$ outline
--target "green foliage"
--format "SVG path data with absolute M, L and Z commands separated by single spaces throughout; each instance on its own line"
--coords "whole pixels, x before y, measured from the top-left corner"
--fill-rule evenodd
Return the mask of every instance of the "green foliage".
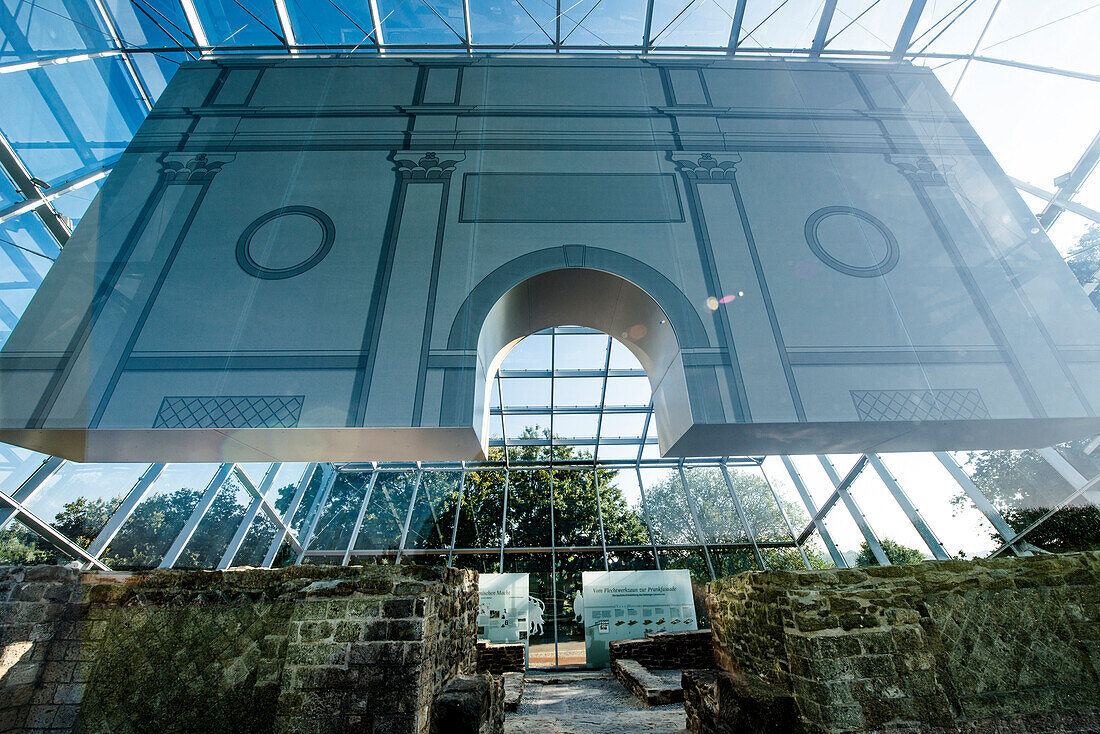
M 20 524 L 12 522 L 7 528 L 0 530 L 0 566 L 11 565 L 36 565 L 54 562 L 56 556 L 50 550 L 40 546 L 44 545 L 38 537 Z
M 1100 225 L 1093 224 L 1084 233 L 1074 249 L 1073 253 L 1067 261 L 1067 265 L 1080 283 L 1085 284 L 1091 281 L 1100 269 Z M 1100 311 L 1100 288 L 1092 291 L 1089 295 L 1090 300 L 1096 308 Z
M 1026 536 L 1027 542 L 1052 552 L 1068 552 L 1092 550 L 1100 550 L 1100 510 L 1093 506 L 1068 506 L 1055 513 Z M 1005 519 L 1015 533 L 1022 532 L 1046 514 L 1047 508 L 1011 508 L 1004 513 Z
M 893 565 L 914 564 L 927 560 L 919 550 L 904 546 L 889 538 L 883 538 L 880 542 L 883 552 Z M 874 556 L 868 543 L 865 541 L 861 544 L 856 563 L 857 567 L 877 566 L 878 562 Z

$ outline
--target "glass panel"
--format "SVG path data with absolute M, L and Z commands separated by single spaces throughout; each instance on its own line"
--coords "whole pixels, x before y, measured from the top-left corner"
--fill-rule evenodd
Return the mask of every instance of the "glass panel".
M 104 0 L 121 35 L 128 45 L 140 47 L 170 47 L 180 45 L 195 45 L 180 3 L 172 0 Z
M 640 370 L 642 367 L 637 358 L 625 345 L 616 339 L 612 339 L 611 351 L 609 363 L 609 369 L 613 370 L 632 369 Z
M 731 483 L 753 532 L 758 542 L 790 541 L 791 537 L 783 518 L 768 485 L 760 471 L 756 469 L 742 469 L 728 468 Z
M 720 548 L 710 550 L 715 572 L 717 578 L 734 575 L 747 571 L 754 571 L 758 570 L 754 555 L 751 549 L 724 549 Z
M 608 551 L 609 569 L 613 571 L 636 570 L 652 570 L 656 569 L 653 550 L 649 548 L 629 549 L 631 550 L 617 549 Z
M 918 563 L 932 558 L 932 554 L 927 545 L 872 467 L 868 465 L 850 487 L 850 493 L 874 531 L 892 564 Z
M 653 13 L 652 44 L 656 46 L 727 46 L 732 25 L 734 0 L 655 0 Z
M 249 45 L 279 45 L 284 44 L 274 3 L 269 0 L 195 0 L 195 4 L 209 42 L 214 45 L 244 46 Z
M 553 43 L 555 7 L 552 3 L 539 1 L 533 2 L 521 2 L 517 0 L 469 0 L 472 43 L 480 45 L 502 46 L 523 45 L 547 45 Z
M 10 179 L 4 172 L 0 171 L 0 207 L 6 207 L 17 202 L 23 201 L 24 197 L 19 193 Z
M 704 585 L 711 580 L 704 552 L 700 550 L 666 549 L 658 548 L 661 570 L 684 569 L 689 570 L 693 583 L 693 587 L 697 584 Z M 697 603 L 697 612 L 700 610 Z
M 600 426 L 600 437 L 622 437 L 637 438 L 640 442 L 645 426 L 646 413 L 632 413 L 628 414 L 604 414 Z
M 501 370 L 548 370 L 551 362 L 551 341 L 552 337 L 548 334 L 538 334 L 527 337 L 520 342 L 508 353 L 501 366 Z
M 503 515 L 504 483 L 504 474 L 500 471 L 472 471 L 467 473 L 465 490 L 463 496 L 455 548 L 499 548 L 501 544 L 501 526 Z
M 776 2 L 772 0 L 748 0 L 744 16 L 739 44 L 749 50 L 762 47 L 771 48 L 804 48 L 809 46 L 815 34 L 819 18 L 820 0 L 789 0 L 785 2 Z
M 306 546 L 310 550 L 344 550 L 350 542 L 352 530 L 362 502 L 365 498 L 371 474 L 367 473 L 338 473 L 330 492 L 326 505 L 322 510 L 313 535 Z
M 601 334 L 585 334 L 567 333 L 554 336 L 554 370 L 590 369 L 603 370 L 606 362 L 609 336 Z
M 9 2 L 0 4 L 0 11 L 5 17 L 0 25 L 0 61 L 7 62 L 90 51 L 105 50 L 111 47 L 110 39 L 92 3 L 87 0 L 38 0 L 34 2 Z
M 37 177 L 53 185 L 97 169 L 121 155 L 146 113 L 119 58 L 109 57 L 44 67 L 38 70 L 18 72 L 0 75 L 0 98 L 19 100 L 21 104 L 0 106 L 0 127 L 23 162 Z
M 892 49 L 899 33 L 905 14 L 902 7 L 897 4 L 872 0 L 839 0 L 826 39 L 828 47 L 846 49 L 856 48 L 887 51 Z
M 897 480 L 911 501 L 937 535 L 948 554 L 958 557 L 973 557 L 986 555 L 1000 545 L 996 531 L 983 514 L 966 495 L 946 469 L 931 453 L 896 453 L 879 455 L 884 464 Z M 960 454 L 958 458 L 965 472 L 973 469 L 966 464 L 968 454 Z
M 330 2 L 309 2 L 305 0 L 287 0 L 287 7 L 296 40 L 301 44 L 331 44 L 369 47 L 374 45 L 369 7 L 364 0 L 334 0 Z
M 533 407 L 538 406 L 551 406 L 551 378 L 501 378 L 501 385 L 505 406 Z M 545 368 L 549 369 L 549 363 Z
M 555 438 L 560 437 L 566 439 L 584 438 L 591 439 L 596 437 L 597 430 L 598 414 L 559 414 L 554 417 L 553 429 Z
M 462 4 L 459 0 L 377 0 L 385 44 L 414 44 L 455 45 L 464 43 L 464 22 Z
M 603 524 L 605 541 L 608 546 L 649 546 L 650 540 L 643 510 L 635 472 L 631 470 L 596 469 L 596 473 L 600 483 L 600 498 L 603 514 Z M 649 563 L 652 564 L 652 553 L 649 553 Z
M 147 568 L 157 566 L 194 510 L 210 480 L 218 470 L 219 464 L 169 464 L 151 487 L 145 499 L 139 504 L 105 552 L 102 559 L 111 569 Z
M 748 535 L 743 529 L 735 511 L 729 491 L 720 470 L 712 467 L 699 467 L 685 470 L 684 474 L 689 492 L 694 502 L 697 515 L 702 526 L 703 536 L 707 543 L 729 543 L 748 542 Z
M 102 186 L 103 179 L 67 193 L 52 200 L 54 208 L 61 214 L 69 218 L 75 228 Z
M 26 565 L 65 564 L 72 559 L 60 554 L 35 533 L 18 521 L 13 519 L 0 532 L 0 565 Z
M 602 552 L 563 552 L 559 550 L 556 555 L 557 565 L 555 571 L 556 597 L 552 615 L 557 638 L 557 660 L 559 666 L 583 666 L 586 661 L 584 638 L 584 622 L 578 620 L 573 602 L 582 591 L 582 572 L 587 571 L 601 571 L 605 570 Z
M 64 535 L 86 549 L 106 524 L 113 512 L 149 465 L 145 464 L 86 464 L 67 462 L 56 471 L 24 505 L 28 510 L 47 522 Z
M 232 473 L 222 487 L 210 508 L 199 524 L 176 564 L 175 568 L 196 568 L 211 569 L 216 568 L 254 498 Z
M 838 549 L 844 557 L 849 567 L 856 567 L 862 565 L 878 565 L 871 552 L 864 537 L 843 502 L 838 501 L 825 516 L 824 521 L 825 526 Z
M 0 444 L 0 490 L 11 496 L 24 481 L 32 475 L 48 457 L 42 454 L 6 444 Z
M 563 6 L 561 29 L 563 45 L 602 46 L 606 45 L 639 46 L 642 42 L 646 13 L 646 3 L 642 0 L 582 0 Z
M 554 472 L 554 524 L 555 540 L 559 549 L 577 546 L 602 546 L 596 493 L 591 470 L 575 469 L 573 470 L 558 470 Z M 601 550 L 600 571 L 603 566 Z M 586 570 L 598 570 L 594 568 Z
M 593 407 L 601 405 L 604 378 L 560 378 L 555 381 L 553 399 L 555 408 L 580 406 Z
M 960 453 L 956 459 L 970 476 L 979 490 L 1000 512 L 1014 534 L 1024 531 L 1073 493 L 1072 487 L 1035 450 L 1007 451 Z M 1092 549 L 1100 545 L 1100 512 L 1082 498 L 1078 498 L 1046 520 L 1026 536 L 1026 541 L 1046 550 L 1057 552 Z M 1085 477 L 1094 477 L 1097 471 L 1084 451 L 1091 442 L 1090 438 L 1058 446 L 1061 454 Z M 1000 546 L 1000 537 L 989 531 L 989 538 Z
M 418 473 L 414 470 L 404 472 L 379 472 L 366 509 L 355 546 L 355 550 L 399 550 L 402 535 Z
M 5 342 L 52 264 L 59 250 L 57 244 L 34 212 L 28 212 L 0 224 L 0 347 Z
M 645 406 L 649 404 L 651 397 L 651 391 L 648 379 L 642 375 L 637 377 L 612 377 L 607 380 L 607 387 L 605 401 L 606 406 Z
M 406 549 L 441 549 L 450 547 L 455 514 L 458 503 L 459 492 L 462 476 L 461 472 L 424 472 L 417 495 L 405 545 Z
M 548 667 L 554 665 L 553 650 L 554 632 L 552 616 L 547 610 L 553 610 L 553 596 L 551 572 L 551 553 L 506 553 L 504 560 L 504 573 L 525 573 L 529 574 L 530 614 L 527 637 L 530 666 L 535 667 Z
M 550 529 L 551 525 L 550 510 L 550 472 L 546 470 L 512 471 L 509 480 L 508 512 L 506 524 L 506 546 L 511 547 L 541 547 L 548 548 L 552 545 Z
M 642 476 L 646 500 L 655 540 L 660 545 L 670 544 L 675 545 L 684 544 L 697 545 L 699 541 L 694 528 L 679 474 L 676 470 L 664 469 L 642 469 Z

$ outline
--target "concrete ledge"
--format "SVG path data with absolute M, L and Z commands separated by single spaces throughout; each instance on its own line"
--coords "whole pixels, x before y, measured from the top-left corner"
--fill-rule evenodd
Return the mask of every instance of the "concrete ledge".
M 680 702 L 684 700 L 684 695 L 678 676 L 658 675 L 651 672 L 638 662 L 630 659 L 620 659 L 613 662 L 611 666 L 612 672 L 616 679 L 641 702 L 648 706 L 654 706 Z
M 523 672 L 507 672 L 503 674 L 504 686 L 504 710 L 507 712 L 516 712 L 521 701 L 524 689 L 525 678 Z

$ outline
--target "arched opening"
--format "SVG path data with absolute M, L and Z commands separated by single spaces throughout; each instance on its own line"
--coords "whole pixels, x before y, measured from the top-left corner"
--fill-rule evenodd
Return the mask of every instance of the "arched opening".
M 566 325 L 585 327 L 613 337 L 636 358 L 649 382 L 654 408 L 655 430 L 660 437 L 662 449 L 666 449 L 690 427 L 692 419 L 684 368 L 677 335 L 665 311 L 651 295 L 627 279 L 606 271 L 588 268 L 562 268 L 534 275 L 507 290 L 487 312 L 477 338 L 477 372 L 474 401 L 476 426 L 483 445 L 487 443 L 492 381 L 509 352 L 526 337 L 544 330 Z

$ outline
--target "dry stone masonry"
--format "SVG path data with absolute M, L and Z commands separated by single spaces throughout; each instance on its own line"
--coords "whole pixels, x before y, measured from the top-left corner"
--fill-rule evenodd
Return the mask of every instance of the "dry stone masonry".
M 241 569 L 224 572 L 155 572 L 139 575 L 91 575 L 60 567 L 0 568 L 0 731 L 162 732 L 189 731 L 328 733 L 349 731 L 426 734 L 432 729 L 459 732 L 432 708 L 445 689 L 452 709 L 475 712 L 476 731 L 499 732 L 503 719 L 500 680 L 476 674 L 476 573 L 452 569 L 410 566 L 336 567 L 301 566 L 278 570 Z M 477 701 L 460 706 L 463 690 Z
M 1079 553 L 1054 556 L 942 562 L 848 570 L 744 574 L 712 583 L 708 602 L 718 661 L 734 678 L 723 688 L 705 676 L 687 688 L 688 710 L 706 711 L 706 696 L 728 708 L 737 696 L 752 698 L 752 691 L 759 687 L 777 700 L 790 695 L 809 731 L 846 732 L 933 727 L 942 731 L 1083 731 L 1100 727 L 1100 553 Z M 692 731 L 723 731 L 697 719 Z

